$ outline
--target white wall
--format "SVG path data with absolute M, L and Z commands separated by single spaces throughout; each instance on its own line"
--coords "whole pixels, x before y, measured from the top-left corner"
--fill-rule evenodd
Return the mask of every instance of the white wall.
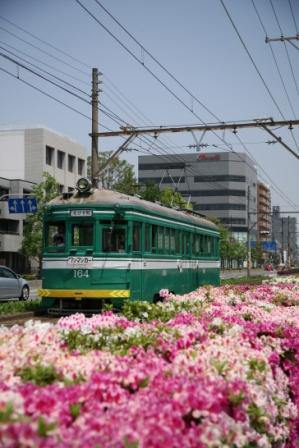
M 21 131 L 1 131 L 0 136 L 0 177 L 11 179 L 24 179 L 25 173 L 25 162 L 24 139 L 24 131 L 20 130 Z

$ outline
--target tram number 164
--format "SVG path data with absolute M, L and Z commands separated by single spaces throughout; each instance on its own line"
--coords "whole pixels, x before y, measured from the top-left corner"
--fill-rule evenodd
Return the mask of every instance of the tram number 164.
M 73 277 L 76 278 L 88 278 L 89 276 L 89 274 L 88 269 L 74 269 L 73 272 Z

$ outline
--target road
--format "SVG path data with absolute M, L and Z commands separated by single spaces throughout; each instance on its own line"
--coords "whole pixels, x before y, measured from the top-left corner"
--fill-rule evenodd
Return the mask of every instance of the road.
M 237 278 L 246 277 L 247 275 L 247 270 L 245 269 L 237 270 L 239 269 L 233 269 L 231 270 L 222 270 L 220 275 L 221 279 Z M 36 300 L 38 297 L 38 291 L 41 287 L 41 280 L 32 280 L 34 281 L 29 281 L 30 292 L 30 296 L 29 300 Z M 268 275 L 271 276 L 275 275 L 275 271 L 273 272 L 269 272 L 262 269 L 251 269 L 251 276 L 257 276 L 261 275 L 266 276 Z M 15 299 L 9 299 L 12 300 L 17 300 Z

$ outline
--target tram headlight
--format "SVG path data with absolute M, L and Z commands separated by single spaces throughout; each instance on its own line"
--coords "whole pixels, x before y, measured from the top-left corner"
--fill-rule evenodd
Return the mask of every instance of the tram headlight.
M 84 193 L 90 191 L 91 187 L 91 184 L 87 178 L 80 178 L 77 182 L 77 188 L 79 192 Z

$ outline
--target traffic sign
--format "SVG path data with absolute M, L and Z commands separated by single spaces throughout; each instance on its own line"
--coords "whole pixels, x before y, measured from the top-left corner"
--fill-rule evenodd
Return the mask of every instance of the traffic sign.
M 17 198 L 9 198 L 8 200 L 8 204 L 9 212 L 12 213 L 36 213 L 37 211 L 37 199 L 34 197 L 21 197 Z

